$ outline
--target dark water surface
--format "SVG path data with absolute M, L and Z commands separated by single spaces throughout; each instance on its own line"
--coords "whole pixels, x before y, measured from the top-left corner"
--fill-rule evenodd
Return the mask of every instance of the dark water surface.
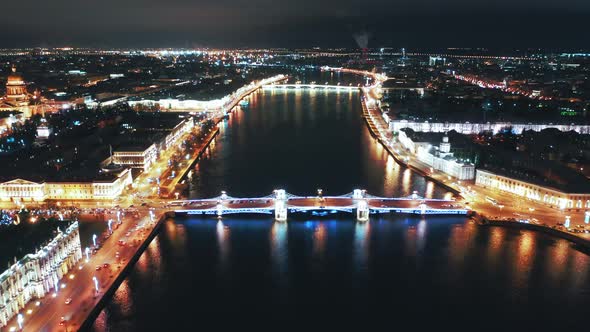
M 285 224 L 273 222 L 271 218 L 232 216 L 221 220 L 203 218 L 168 220 L 94 324 L 94 331 L 115 331 L 282 330 L 296 328 L 303 330 L 396 330 L 424 329 L 445 331 L 456 329 L 549 330 L 573 328 L 583 331 L 588 325 L 590 306 L 590 257 L 565 241 L 526 231 L 481 227 L 457 217 L 426 218 L 399 216 L 372 217 L 369 223 L 357 224 L 351 215 L 330 219 L 303 215 Z M 429 197 L 444 197 L 446 191 L 397 165 L 370 136 L 361 118 L 358 93 L 292 92 L 264 92 L 252 96 L 249 107 L 232 114 L 206 158 L 200 162 L 187 192 L 192 197 L 211 197 L 223 190 L 236 197 L 266 195 L 279 187 L 299 195 L 313 195 L 319 187 L 327 194 L 344 194 L 361 187 L 376 195 L 405 196 L 415 191 Z

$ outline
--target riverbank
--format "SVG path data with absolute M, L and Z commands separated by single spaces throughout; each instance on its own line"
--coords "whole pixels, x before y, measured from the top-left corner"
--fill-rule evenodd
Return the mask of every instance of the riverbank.
M 195 149 L 193 153 L 188 160 L 184 162 L 182 167 L 176 176 L 172 179 L 168 178 L 160 185 L 160 196 L 166 198 L 170 198 L 176 192 L 178 184 L 187 174 L 190 170 L 203 154 L 213 141 L 220 131 L 217 125 L 213 130 L 206 135 L 204 139 L 199 146 Z M 217 123 L 221 120 L 217 121 Z
M 155 221 L 148 222 L 148 227 L 152 226 L 151 230 L 146 237 L 145 237 L 124 266 L 110 284 L 106 286 L 104 291 L 98 299 L 94 306 L 80 325 L 79 331 L 89 330 L 102 310 L 108 303 L 114 294 L 146 249 L 159 232 L 159 229 L 162 224 L 167 218 L 167 213 L 161 213 L 160 217 Z
M 385 149 L 394 159 L 399 164 L 410 169 L 420 175 L 436 183 L 447 190 L 460 197 L 461 193 L 460 190 L 447 183 L 442 179 L 407 161 L 396 153 L 391 143 L 389 143 L 393 138 L 393 136 L 388 134 L 387 125 L 384 119 L 381 118 L 381 114 L 374 114 L 376 113 L 380 113 L 379 110 L 370 109 L 367 105 L 366 98 L 362 98 L 361 101 L 362 111 L 363 117 L 371 134 Z M 366 93 L 363 89 L 363 96 L 366 97 Z
M 84 257 L 74 268 L 59 281 L 60 289 L 36 301 L 32 301 L 30 306 L 23 310 L 24 321 L 22 331 L 48 331 L 61 332 L 71 330 L 84 330 L 91 326 L 101 309 L 109 300 L 151 241 L 157 234 L 160 226 L 166 218 L 164 212 L 142 208 L 137 211 L 127 211 L 121 218 L 122 224 L 114 226 L 111 234 L 97 241 L 94 253 L 84 251 Z M 17 322 L 13 320 L 8 324 L 7 331 L 17 327 Z
M 381 113 L 379 109 L 372 109 L 367 106 L 366 98 L 361 99 L 363 117 L 371 133 L 396 161 L 399 164 L 409 168 L 418 174 L 434 182 L 457 195 L 461 194 L 460 189 L 446 183 L 444 178 L 430 173 L 426 170 L 418 166 L 413 164 L 395 152 L 395 148 L 391 142 L 394 139 L 387 129 L 387 125 L 381 117 Z M 510 227 L 537 231 L 564 239 L 581 246 L 590 249 L 590 240 L 567 231 L 561 230 L 557 228 L 531 223 L 527 223 L 516 221 L 512 221 L 505 218 L 499 219 L 489 219 L 481 215 L 476 213 L 479 225 Z M 362 94 L 366 95 L 365 90 Z
M 502 219 L 489 219 L 486 217 L 476 213 L 472 218 L 474 220 L 481 226 L 496 227 L 504 227 L 516 229 L 520 229 L 533 231 L 542 233 L 559 238 L 564 239 L 582 247 L 587 250 L 590 250 L 590 239 L 583 238 L 570 232 L 555 228 L 531 223 L 527 223 Z

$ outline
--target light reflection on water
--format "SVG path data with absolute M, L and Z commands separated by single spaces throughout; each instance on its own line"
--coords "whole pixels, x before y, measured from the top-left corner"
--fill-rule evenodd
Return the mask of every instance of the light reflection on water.
M 117 292 L 113 301 L 97 320 L 95 330 L 102 331 L 105 324 L 112 328 L 129 323 L 133 326 L 158 326 L 159 319 L 140 315 L 142 322 L 131 313 L 143 312 L 157 298 L 175 297 L 182 293 L 199 294 L 204 303 L 226 303 L 225 314 L 249 312 L 248 308 L 231 306 L 231 301 L 241 303 L 247 299 L 251 302 L 252 310 L 262 310 L 278 315 L 285 310 L 295 310 L 301 305 L 314 306 L 313 302 L 299 298 L 311 292 L 328 292 L 330 296 L 319 301 L 316 305 L 331 303 L 339 307 L 362 298 L 366 307 L 379 311 L 377 304 L 385 300 L 385 295 L 394 292 L 397 299 L 416 305 L 432 294 L 444 297 L 471 315 L 477 315 L 480 298 L 492 303 L 503 303 L 506 313 L 528 307 L 532 311 L 542 304 L 537 297 L 531 297 L 535 290 L 550 295 L 551 304 L 575 303 L 579 306 L 590 304 L 590 300 L 584 293 L 590 291 L 588 271 L 590 256 L 573 249 L 569 243 L 532 232 L 481 226 L 455 218 L 373 217 L 369 223 L 357 223 L 349 218 L 304 220 L 281 223 L 268 219 L 226 218 L 221 221 L 206 219 L 176 220 L 175 227 L 167 226 L 144 254 L 126 283 Z M 160 316 L 189 314 L 183 306 L 166 300 L 166 308 L 160 308 Z M 207 317 L 217 317 L 214 309 L 197 303 L 195 310 Z M 141 287 L 155 280 L 170 280 L 157 285 L 158 291 Z M 188 253 L 187 261 L 176 265 L 177 251 Z M 180 247 L 177 241 L 179 228 L 184 229 L 186 236 Z M 150 258 L 157 251 L 162 263 L 157 263 Z M 261 298 L 251 298 L 253 291 Z M 193 281 L 184 285 L 182 280 Z
M 148 331 L 187 330 L 184 326 L 212 324 L 220 329 L 227 324 L 261 327 L 275 319 L 284 319 L 282 324 L 271 324 L 272 329 L 282 328 L 295 320 L 309 327 L 318 320 L 329 320 L 331 331 L 357 318 L 366 329 L 384 317 L 390 327 L 393 319 L 410 319 L 418 325 L 439 316 L 462 321 L 472 320 L 492 325 L 501 317 L 528 320 L 524 330 L 543 329 L 548 323 L 568 317 L 568 324 L 575 325 L 590 303 L 589 255 L 573 248 L 568 242 L 529 232 L 495 227 L 482 227 L 458 217 L 371 216 L 371 222 L 358 224 L 351 215 L 321 218 L 305 215 L 289 217 L 288 223 L 276 223 L 270 218 L 229 216 L 221 220 L 202 218 L 168 221 L 140 259 L 118 293 L 96 320 L 95 331 Z M 370 136 L 360 115 L 358 93 L 346 93 L 262 91 L 250 98 L 250 105 L 233 113 L 223 125 L 223 132 L 196 169 L 187 194 L 193 197 L 211 197 L 226 189 L 232 197 L 266 195 L 279 187 L 296 194 L 314 194 L 317 187 L 338 195 L 359 187 L 373 194 L 399 197 L 411 195 L 414 190 L 427 197 L 451 197 L 445 190 L 397 164 Z M 128 308 L 122 308 L 116 299 L 128 302 Z

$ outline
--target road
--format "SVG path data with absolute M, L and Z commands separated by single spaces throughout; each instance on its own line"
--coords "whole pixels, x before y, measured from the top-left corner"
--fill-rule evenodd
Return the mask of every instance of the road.
M 76 331 L 85 320 L 104 294 L 113 284 L 117 276 L 136 253 L 156 225 L 158 220 L 157 215 L 163 211 L 155 211 L 156 219 L 152 222 L 147 208 L 142 208 L 137 215 L 128 214 L 121 218 L 122 223 L 102 245 L 99 250 L 86 262 L 84 255 L 78 266 L 60 281 L 60 285 L 66 285 L 56 295 L 50 294 L 38 301 L 32 301 L 21 311 L 24 316 L 24 324 L 23 331 L 40 332 L 53 332 Z M 15 317 L 10 321 L 5 330 L 9 331 L 13 328 L 18 331 L 18 325 Z M 99 287 L 98 295 L 95 291 L 93 279 L 96 275 Z M 70 305 L 65 303 L 67 298 L 73 299 Z M 125 245 L 118 245 L 119 240 L 125 241 Z M 60 325 L 61 317 L 65 318 L 64 324 Z M 143 225 L 142 229 L 135 229 L 139 225 Z M 101 267 L 106 263 L 110 265 L 107 267 Z M 119 260 L 115 257 L 119 251 Z M 100 270 L 96 270 L 97 266 L 101 266 Z

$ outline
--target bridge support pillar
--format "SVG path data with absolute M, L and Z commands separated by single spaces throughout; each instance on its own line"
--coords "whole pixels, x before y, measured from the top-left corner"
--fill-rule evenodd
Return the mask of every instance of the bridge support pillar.
M 223 205 L 219 202 L 216 207 L 217 211 L 217 215 L 220 219 L 222 217 L 223 213 Z
M 275 197 L 274 201 L 275 203 L 275 220 L 278 221 L 283 222 L 287 220 L 287 216 L 288 212 L 286 201 L 287 200 L 286 191 L 282 189 L 279 189 L 274 191 Z
M 427 204 L 424 203 L 420 204 L 420 214 L 423 215 L 425 214 L 426 210 L 426 205 Z
M 361 222 L 365 222 L 369 220 L 369 208 L 367 202 L 364 200 L 359 200 L 357 203 L 357 221 Z
M 287 216 L 288 212 L 287 207 L 285 201 L 281 200 L 275 200 L 275 220 L 281 222 L 283 222 L 287 220 Z

